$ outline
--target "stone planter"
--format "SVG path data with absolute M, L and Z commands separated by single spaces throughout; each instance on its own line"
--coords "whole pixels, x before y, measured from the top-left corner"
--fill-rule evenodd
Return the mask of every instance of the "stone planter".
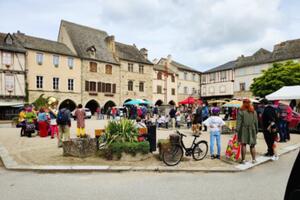
M 63 156 L 70 156 L 83 158 L 95 155 L 97 151 L 97 142 L 96 138 L 91 138 L 87 137 L 89 138 L 75 138 L 68 141 L 64 141 L 63 144 Z

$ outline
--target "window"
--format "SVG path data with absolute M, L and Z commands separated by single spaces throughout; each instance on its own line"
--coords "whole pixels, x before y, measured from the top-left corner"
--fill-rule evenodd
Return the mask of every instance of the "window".
M 59 78 L 55 77 L 53 79 L 53 88 L 54 90 L 58 90 L 59 88 Z
M 226 71 L 221 71 L 221 81 L 225 81 L 227 77 L 226 78 L 226 74 L 227 76 Z
M 157 86 L 157 94 L 162 94 L 162 86 Z
M 158 80 L 162 80 L 162 73 L 160 72 L 157 73 L 157 78 Z
M 210 82 L 214 82 L 215 80 L 216 74 L 215 73 L 211 73 L 210 76 Z
M 97 63 L 93 62 L 90 62 L 90 72 L 97 72 Z
M 128 81 L 128 91 L 133 91 L 133 81 Z
M 106 83 L 105 86 L 105 92 L 107 93 L 111 93 L 112 91 L 111 84 L 110 83 Z
M 140 82 L 139 85 L 139 91 L 142 92 L 144 91 L 144 82 Z
M 175 88 L 172 88 L 171 93 L 173 95 L 175 95 Z
M 184 87 L 184 94 L 188 94 L 188 88 L 186 87 Z
M 40 89 L 43 88 L 43 76 L 36 76 L 36 88 Z
M 96 82 L 89 82 L 89 91 L 94 92 L 96 92 Z
M 140 63 L 139 68 L 139 73 L 142 74 L 144 73 L 144 65 L 141 65 Z
M 186 72 L 184 72 L 184 80 L 187 80 L 188 78 L 188 73 Z
M 173 74 L 171 77 L 171 82 L 175 82 L 175 76 Z
M 112 66 L 110 65 L 106 65 L 105 68 L 105 73 L 108 74 L 112 74 Z
M 53 55 L 53 65 L 56 67 L 60 66 L 59 65 L 59 56 L 57 55 Z
M 192 88 L 192 94 L 196 94 L 197 92 L 195 88 Z
M 68 89 L 69 91 L 73 91 L 74 89 L 74 79 L 68 79 Z
M 68 65 L 69 69 L 73 69 L 74 65 L 74 59 L 72 57 L 68 57 Z
M 240 83 L 240 91 L 245 91 L 245 83 Z
M 43 54 L 41 53 L 37 53 L 36 56 L 36 60 L 38 65 L 42 65 L 43 63 Z
M 202 83 L 206 83 L 206 75 L 203 75 L 202 78 Z
M 196 75 L 194 73 L 192 76 L 193 81 L 196 81 Z
M 128 63 L 128 70 L 129 72 L 133 72 L 133 64 L 132 63 Z
M 13 63 L 12 57 L 12 53 L 7 52 L 3 52 L 2 55 L 2 63 L 5 65 L 12 65 Z

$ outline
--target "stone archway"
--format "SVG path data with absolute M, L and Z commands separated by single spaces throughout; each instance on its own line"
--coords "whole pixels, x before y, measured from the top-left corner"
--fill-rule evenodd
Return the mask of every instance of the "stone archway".
M 177 104 L 172 100 L 171 101 L 170 100 L 168 104 L 174 106 Z
M 111 100 L 107 101 L 104 105 L 104 112 L 106 113 L 108 108 L 111 107 L 109 108 L 116 106 L 116 104 L 112 101 Z
M 76 104 L 73 100 L 69 99 L 66 99 L 60 103 L 59 108 L 59 109 L 66 108 L 70 110 L 72 112 L 74 109 L 75 111 L 76 105 Z
M 159 100 L 156 101 L 155 105 L 161 106 L 163 103 L 163 101 L 159 99 Z
M 93 99 L 89 101 L 88 101 L 85 106 L 85 108 L 89 108 L 91 111 L 91 112 L 93 116 L 96 111 L 99 106 L 100 108 L 100 104 L 95 100 Z

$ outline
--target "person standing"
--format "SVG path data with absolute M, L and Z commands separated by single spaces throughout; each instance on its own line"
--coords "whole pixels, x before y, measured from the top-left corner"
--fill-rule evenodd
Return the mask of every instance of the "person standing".
M 62 147 L 62 142 L 65 141 L 70 140 L 70 136 L 71 118 L 71 113 L 67 108 L 63 108 L 59 110 L 57 117 L 57 122 L 59 129 L 59 134 L 58 147 Z
M 198 105 L 196 108 L 195 113 L 197 116 L 197 123 L 200 131 L 201 129 L 202 131 L 202 126 L 201 128 L 202 124 L 202 109 L 201 105 Z
M 208 107 L 206 103 L 204 103 L 202 109 L 202 119 L 204 122 L 207 118 L 208 120 L 209 115 L 209 111 Z M 205 131 L 207 131 L 207 126 L 203 125 L 204 126 L 202 130 Z
M 276 112 L 276 109 L 272 106 L 272 102 L 270 101 L 268 101 L 266 106 L 262 114 L 262 123 L 264 138 L 268 148 L 267 153 L 263 154 L 266 156 L 272 156 L 274 155 L 273 146 L 274 142 L 274 138 L 271 133 L 268 129 L 268 128 L 273 122 L 278 128 L 278 116 Z
M 47 137 L 48 135 L 48 118 L 44 107 L 40 108 L 38 115 L 38 121 L 39 133 L 40 137 Z
M 100 107 L 97 107 L 96 111 L 97 115 L 97 119 L 100 120 L 101 118 L 101 111 Z
M 175 124 L 176 120 L 175 121 L 176 114 L 176 110 L 174 105 L 169 112 L 169 115 L 171 119 L 172 127 L 174 130 L 175 128 L 176 122 Z
M 220 159 L 221 149 L 221 134 L 222 126 L 226 125 L 225 124 L 225 123 L 220 116 L 219 118 L 220 109 L 217 107 L 216 107 L 212 109 L 212 116 L 211 116 L 203 122 L 204 125 L 208 127 L 209 127 L 210 137 L 210 151 L 211 159 L 218 158 L 216 159 Z M 217 153 L 218 154 L 214 155 L 214 145 L 216 139 L 217 147 Z
M 58 128 L 56 120 L 58 111 L 57 110 L 56 108 L 52 108 L 54 109 L 49 109 L 50 121 L 51 137 L 51 139 L 53 139 L 55 134 L 57 135 L 57 138 L 59 138 Z
M 82 104 L 78 104 L 77 109 L 76 108 L 74 115 L 75 113 L 77 124 L 77 137 L 84 137 L 85 135 L 85 110 L 83 108 Z
M 244 101 L 243 99 L 243 104 L 239 112 L 238 111 L 237 121 L 237 125 L 238 141 L 240 142 L 241 146 L 241 151 L 242 159 L 240 163 L 245 164 L 246 145 L 250 145 L 250 151 L 252 158 L 252 163 L 256 163 L 256 155 L 255 146 L 257 142 L 258 125 L 258 121 L 256 112 L 249 99 L 245 99 Z

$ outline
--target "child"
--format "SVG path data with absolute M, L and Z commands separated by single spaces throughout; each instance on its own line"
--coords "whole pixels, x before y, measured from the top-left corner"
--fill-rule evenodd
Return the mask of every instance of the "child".
M 225 126 L 225 123 L 219 115 L 220 110 L 218 107 L 214 107 L 212 110 L 212 116 L 211 116 L 203 122 L 204 125 L 208 127 L 209 127 L 210 137 L 210 151 L 211 159 L 218 158 L 216 159 L 220 159 L 221 147 L 221 143 L 220 139 L 221 135 L 221 129 L 224 124 Z M 217 146 L 217 155 L 214 155 L 214 144 L 216 138 Z
M 176 114 L 176 128 L 180 128 L 181 115 L 180 111 L 177 111 Z
M 277 125 L 273 122 L 272 122 L 267 129 L 272 135 L 273 139 L 274 137 L 274 142 L 272 146 L 274 154 L 272 158 L 273 161 L 275 161 L 279 159 L 277 152 L 276 146 L 277 148 L 277 144 L 279 141 L 279 136 L 276 126 Z

